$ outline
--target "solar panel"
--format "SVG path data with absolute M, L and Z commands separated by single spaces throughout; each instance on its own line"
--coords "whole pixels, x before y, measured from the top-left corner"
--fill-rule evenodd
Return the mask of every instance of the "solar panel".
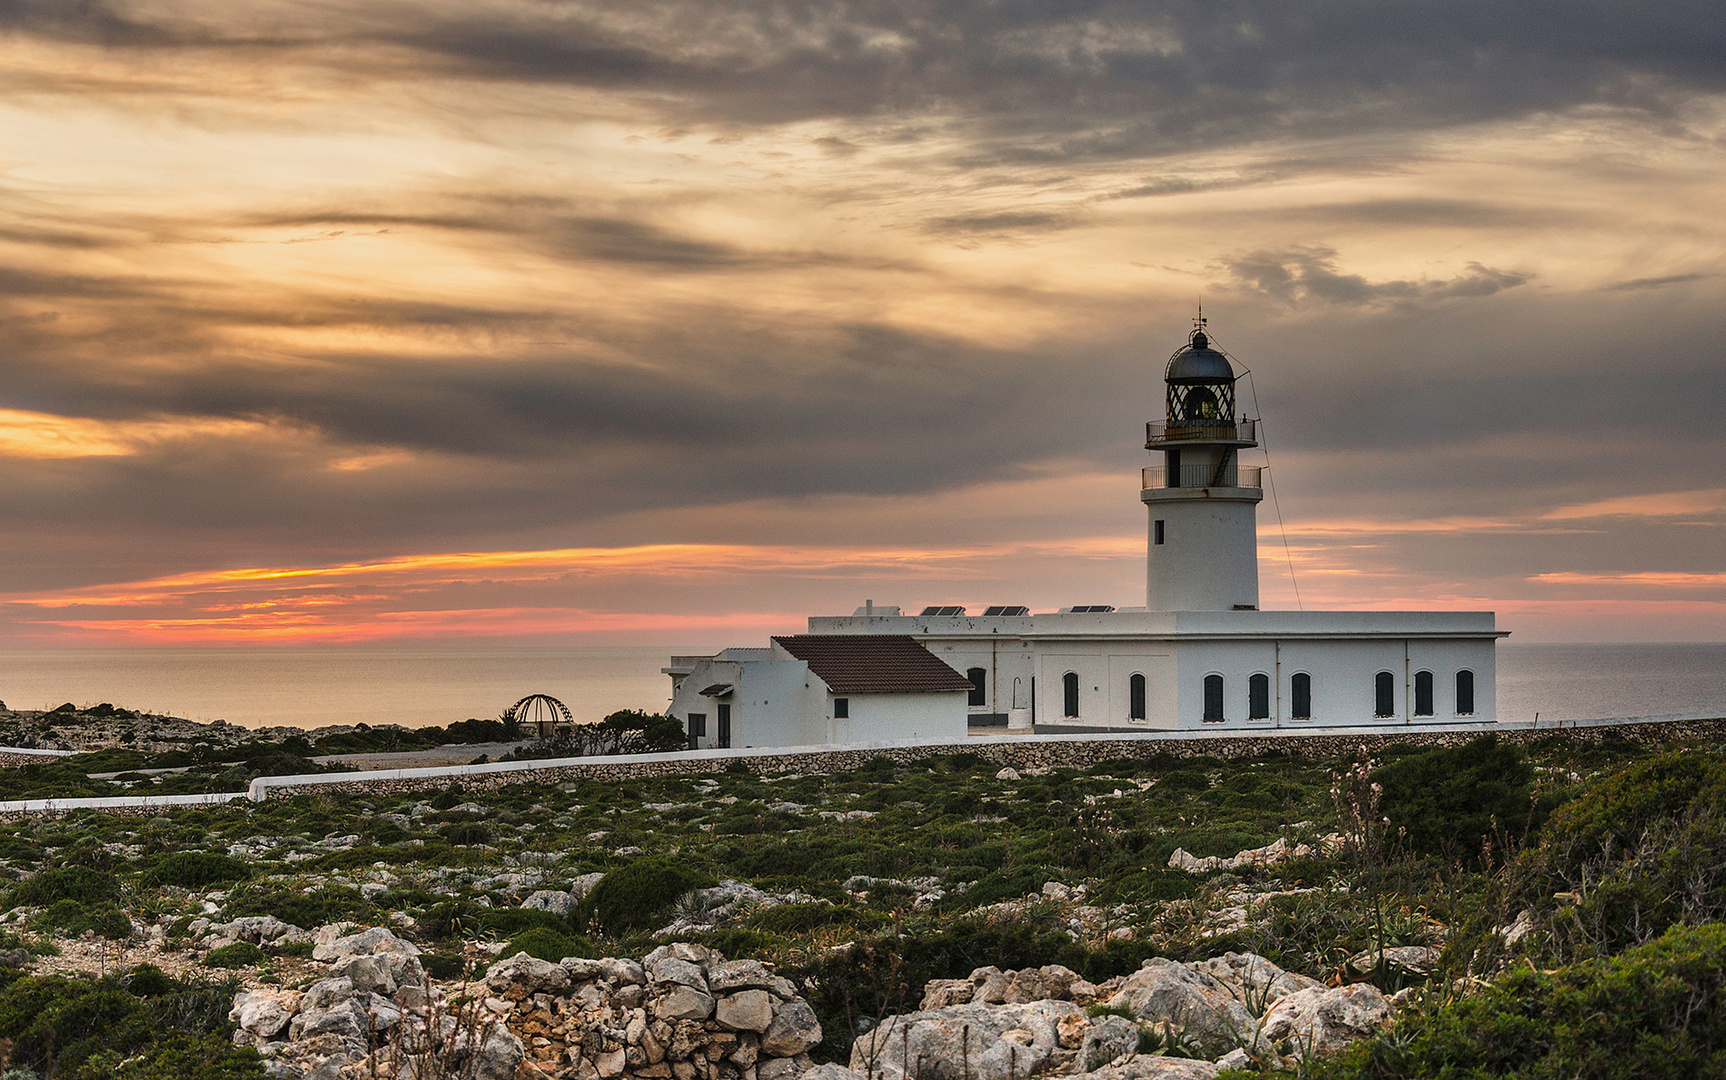
M 924 608 L 920 615 L 926 617 L 933 616 L 939 617 L 952 616 L 962 616 L 966 614 L 965 606 L 949 605 L 951 606 L 931 606 Z
M 1070 609 L 1073 613 L 1106 613 L 1116 611 L 1115 607 L 1111 605 L 1084 605 L 1080 606 L 1075 606 Z
M 1013 617 L 1029 615 L 1029 610 L 1027 606 L 1005 605 L 996 605 L 987 607 L 983 616 L 1008 616 Z

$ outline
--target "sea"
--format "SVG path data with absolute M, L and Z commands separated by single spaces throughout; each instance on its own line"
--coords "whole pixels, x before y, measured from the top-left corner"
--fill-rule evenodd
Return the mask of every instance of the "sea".
M 101 703 L 206 722 L 219 719 L 245 727 L 288 726 L 311 728 L 337 724 L 444 725 L 467 717 L 493 718 L 528 694 L 547 694 L 567 703 L 577 721 L 593 721 L 622 708 L 662 711 L 669 703 L 670 681 L 660 670 L 672 654 L 699 655 L 714 651 L 700 646 L 534 647 L 437 645 L 411 647 L 283 647 L 70 648 L 0 651 L 0 702 L 14 709 L 50 709 L 68 701 L 80 707 Z M 1726 715 L 1726 643 L 1504 644 L 1497 646 L 1499 719 L 1547 721 L 1665 715 Z

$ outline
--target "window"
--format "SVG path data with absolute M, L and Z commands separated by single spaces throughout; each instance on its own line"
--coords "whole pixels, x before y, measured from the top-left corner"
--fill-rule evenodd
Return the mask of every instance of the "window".
M 1414 679 L 1415 697 L 1414 716 L 1430 716 L 1434 715 L 1433 690 L 1433 674 L 1429 671 L 1418 671 Z
M 1380 671 L 1375 678 L 1375 717 L 1380 718 L 1394 717 L 1396 713 L 1395 704 L 1394 677 L 1390 671 Z
M 1266 719 L 1270 717 L 1270 705 L 1269 676 L 1263 673 L 1255 673 L 1249 677 L 1249 719 Z
M 835 697 L 833 700 L 833 714 L 834 718 L 849 718 L 849 699 L 842 697 Z
M 1223 707 L 1224 693 L 1223 677 L 1218 673 L 1205 676 L 1203 686 L 1203 720 L 1208 721 L 1221 721 L 1225 720 Z
M 1069 672 L 1063 676 L 1063 713 L 1065 717 L 1075 718 L 1079 716 L 1079 679 L 1077 673 Z
M 706 735 L 706 713 L 692 713 L 688 715 L 687 728 L 687 739 L 689 749 L 699 749 L 698 739 Z
M 1458 671 L 1456 677 L 1456 714 L 1461 715 L 1473 715 L 1475 711 L 1474 696 L 1474 677 L 1472 671 L 1464 669 Z
M 1311 675 L 1303 672 L 1294 674 L 1291 679 L 1291 694 L 1292 700 L 1291 717 L 1297 720 L 1310 720 L 1312 715 L 1311 702 Z
M 1162 546 L 1165 542 L 1165 519 L 1154 519 L 1154 544 Z
M 1135 673 L 1129 679 L 1129 718 L 1133 720 L 1143 720 L 1147 719 L 1146 680 L 1145 675 Z
M 731 705 L 727 703 L 718 703 L 717 708 L 717 733 L 716 746 L 722 749 L 731 747 Z
M 987 676 L 987 670 L 978 666 L 967 669 L 966 677 L 973 684 L 969 693 L 968 706 L 983 706 L 987 704 L 986 682 Z

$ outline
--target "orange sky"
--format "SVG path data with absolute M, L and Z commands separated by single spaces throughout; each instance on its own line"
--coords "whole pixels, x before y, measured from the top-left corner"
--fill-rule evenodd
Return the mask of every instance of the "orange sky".
M 1726 60 L 1719 13 L 1684 4 L 1620 10 L 1420 4 L 1364 12 L 1344 2 L 1228 7 L 911 3 L 743 6 L 679 0 L 628 3 L 96 0 L 0 11 L 0 641 L 16 644 L 335 641 L 477 637 L 531 641 L 749 642 L 861 604 L 1142 603 L 1144 510 L 1135 498 L 1144 420 L 1160 415 L 1160 372 L 1201 297 L 1218 340 L 1253 372 L 1242 398 L 1263 419 L 1279 501 L 1261 506 L 1261 580 L 1268 605 L 1339 607 L 1486 607 L 1522 640 L 1726 639 L 1726 373 L 1718 316 L 1726 296 Z

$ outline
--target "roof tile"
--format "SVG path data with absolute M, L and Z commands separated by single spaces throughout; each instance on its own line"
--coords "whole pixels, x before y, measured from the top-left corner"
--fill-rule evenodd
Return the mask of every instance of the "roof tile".
M 772 639 L 797 659 L 807 662 L 811 671 L 820 677 L 835 693 L 902 693 L 971 690 L 971 682 L 908 635 L 865 634 L 861 635 L 817 635 L 776 636 Z

